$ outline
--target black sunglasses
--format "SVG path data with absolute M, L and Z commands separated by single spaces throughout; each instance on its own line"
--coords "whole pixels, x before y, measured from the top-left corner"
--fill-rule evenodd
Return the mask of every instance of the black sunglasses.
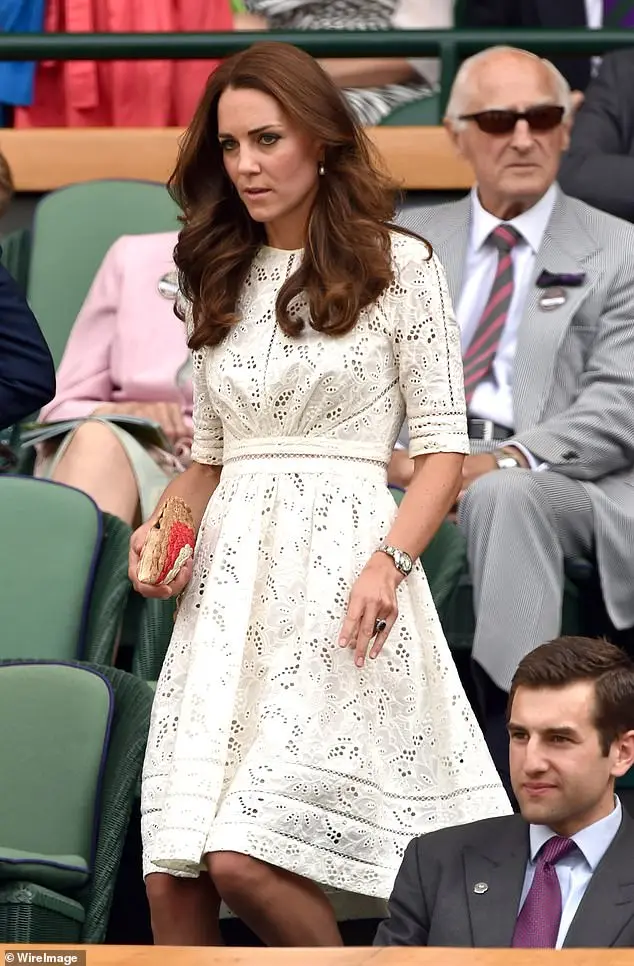
M 528 124 L 531 131 L 540 132 L 552 130 L 560 124 L 566 111 L 563 107 L 555 105 L 544 105 L 530 108 L 524 112 L 509 110 L 489 110 L 460 116 L 459 120 L 473 120 L 483 132 L 492 135 L 507 135 L 513 132 L 518 121 L 525 120 Z

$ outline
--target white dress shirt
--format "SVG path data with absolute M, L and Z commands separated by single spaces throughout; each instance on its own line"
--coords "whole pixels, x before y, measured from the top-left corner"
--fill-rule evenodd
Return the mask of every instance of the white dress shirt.
M 604 5 L 603 0 L 585 0 L 586 17 L 587 25 L 590 29 L 601 29 L 603 26 L 603 21 Z M 602 57 L 596 56 L 591 59 L 591 72 L 592 76 L 596 76 L 601 65 Z
M 521 239 L 511 252 L 514 276 L 514 291 L 499 346 L 493 364 L 491 375 L 476 387 L 469 408 L 469 416 L 490 420 L 510 429 L 514 427 L 513 397 L 512 393 L 514 360 L 517 342 L 517 334 L 527 297 L 536 257 L 556 200 L 556 189 L 552 185 L 543 197 L 531 208 L 517 217 L 505 222 L 486 211 L 481 205 L 475 187 L 471 196 L 471 220 L 462 288 L 457 304 L 456 315 L 462 336 L 463 355 L 473 337 L 488 300 L 495 276 L 498 259 L 497 249 L 486 241 L 491 233 L 499 224 L 510 224 L 519 232 Z
M 553 184 L 534 206 L 515 218 L 505 222 L 486 211 L 479 201 L 476 185 L 471 191 L 471 217 L 462 288 L 457 300 L 456 317 L 460 329 L 463 355 L 472 339 L 489 297 L 497 269 L 498 251 L 492 244 L 486 244 L 490 233 L 500 224 L 511 224 L 520 234 L 521 238 L 512 251 L 514 279 L 514 291 L 499 346 L 493 363 L 491 375 L 477 386 L 468 409 L 469 416 L 493 421 L 510 429 L 514 428 L 513 396 L 512 392 L 514 360 L 517 342 L 517 336 L 534 268 L 536 254 L 539 248 L 556 200 L 556 189 Z M 522 445 L 514 444 L 524 453 L 532 469 L 544 469 L 547 465 L 539 463 Z M 407 432 L 404 426 L 396 445 L 396 449 L 407 448 Z
M 585 0 L 586 16 L 587 26 L 592 29 L 600 29 L 603 24 L 603 11 L 604 7 L 603 0 Z
M 562 914 L 556 944 L 557 949 L 561 948 L 571 924 L 595 870 L 617 833 L 622 820 L 622 805 L 616 797 L 614 809 L 609 815 L 586 827 L 571 837 L 578 847 L 557 862 L 555 867 L 562 895 Z M 542 846 L 556 834 L 547 826 L 531 824 L 529 828 L 530 844 L 530 856 L 526 871 L 519 909 L 521 909 L 534 878 L 537 854 Z

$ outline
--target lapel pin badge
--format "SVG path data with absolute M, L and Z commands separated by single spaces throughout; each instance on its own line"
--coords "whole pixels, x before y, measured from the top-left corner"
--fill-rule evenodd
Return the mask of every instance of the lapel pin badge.
M 539 306 L 542 311 L 552 311 L 560 307 L 566 303 L 568 297 L 564 288 L 558 286 L 545 289 L 540 296 L 539 301 Z
M 159 294 L 164 298 L 170 300 L 174 300 L 178 294 L 178 279 L 176 273 L 172 271 L 163 276 L 158 280 L 157 287 Z
M 473 890 L 475 894 L 485 894 L 488 890 L 488 884 L 485 882 L 478 882 L 474 885 Z

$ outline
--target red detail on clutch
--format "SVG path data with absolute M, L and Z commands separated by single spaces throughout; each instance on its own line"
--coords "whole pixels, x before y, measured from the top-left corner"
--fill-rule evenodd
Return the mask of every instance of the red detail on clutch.
M 171 525 L 168 538 L 168 545 L 166 559 L 164 566 L 157 580 L 157 584 L 161 584 L 174 565 L 179 554 L 183 548 L 188 545 L 194 548 L 195 542 L 195 535 L 193 529 L 181 522 L 176 522 Z

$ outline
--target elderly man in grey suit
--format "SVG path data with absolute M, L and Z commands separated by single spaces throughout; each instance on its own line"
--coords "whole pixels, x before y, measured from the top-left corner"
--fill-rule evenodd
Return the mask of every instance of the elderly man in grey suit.
M 465 61 L 458 73 L 448 106 L 446 128 L 458 151 L 471 162 L 478 183 L 469 196 L 453 204 L 409 210 L 402 218 L 403 224 L 429 239 L 444 265 L 461 330 L 472 455 L 466 458 L 457 518 L 467 542 L 476 617 L 473 659 L 481 681 L 488 744 L 504 778 L 508 745 L 504 720 L 507 693 L 517 662 L 537 644 L 560 634 L 565 557 L 596 557 L 609 616 L 618 629 L 634 625 L 634 228 L 563 194 L 555 183 L 561 155 L 568 145 L 572 111 L 569 85 L 551 64 L 526 52 L 507 48 L 492 48 Z
M 522 814 L 450 827 L 414 839 L 408 846 L 389 901 L 389 918 L 380 925 L 374 945 L 477 947 L 634 947 L 634 822 L 614 795 L 615 779 L 625 774 L 634 762 L 634 664 L 621 650 L 606 642 L 583 638 L 560 638 L 536 649 L 521 661 L 513 680 L 509 704 L 510 762 L 513 785 Z

